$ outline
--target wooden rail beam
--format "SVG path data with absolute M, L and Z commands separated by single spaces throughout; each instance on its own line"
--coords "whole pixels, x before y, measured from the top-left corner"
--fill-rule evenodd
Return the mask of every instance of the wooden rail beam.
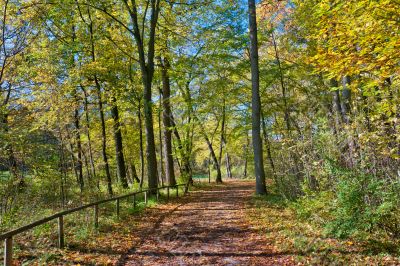
M 32 223 L 10 231 L 0 235 L 0 241 L 4 241 L 4 266 L 12 266 L 13 248 L 13 237 L 18 234 L 22 233 L 53 220 L 58 219 L 58 244 L 59 248 L 65 248 L 64 229 L 64 216 L 73 213 L 86 209 L 94 207 L 94 225 L 96 229 L 99 227 L 99 205 L 109 202 L 116 201 L 116 206 L 117 216 L 121 215 L 120 214 L 120 199 L 126 199 L 133 196 L 133 204 L 136 209 L 136 195 L 140 194 L 144 194 L 144 201 L 147 206 L 148 201 L 148 197 L 154 189 L 150 189 L 142 191 L 135 192 L 124 195 L 106 199 L 84 205 L 74 208 L 66 210 L 60 212 L 36 221 Z M 179 184 L 181 185 L 169 186 L 164 186 L 156 189 L 157 200 L 159 200 L 160 194 L 160 189 L 164 189 L 167 188 L 167 198 L 170 199 L 170 188 L 176 188 L 176 196 L 179 197 L 179 186 L 185 186 L 185 184 Z M 190 184 L 186 184 L 187 187 Z

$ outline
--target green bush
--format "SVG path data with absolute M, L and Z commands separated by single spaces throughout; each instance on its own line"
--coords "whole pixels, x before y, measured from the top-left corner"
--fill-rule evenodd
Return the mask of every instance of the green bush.
M 303 188 L 305 195 L 294 202 L 291 205 L 300 219 L 306 219 L 320 225 L 325 228 L 326 234 L 340 238 L 345 238 L 353 236 L 358 236 L 364 238 L 371 234 L 380 234 L 394 239 L 400 237 L 400 186 L 399 182 L 381 177 L 365 174 L 361 170 L 353 169 L 352 170 L 341 168 L 330 161 L 325 166 L 325 170 L 329 175 L 331 180 L 335 180 L 331 187 L 322 191 L 312 191 Z
M 323 191 L 325 192 L 316 193 L 312 195 L 308 195 L 304 196 L 290 205 L 295 211 L 297 216 L 301 219 L 307 220 L 311 220 L 321 225 L 325 224 L 332 219 L 332 211 L 333 207 L 332 204 L 334 197 L 334 193 L 327 191 Z
M 326 231 L 330 234 L 341 238 L 348 237 L 356 233 L 370 233 L 383 229 L 390 237 L 396 237 L 400 234 L 399 221 L 399 196 L 397 192 L 399 187 L 397 183 L 391 183 L 387 180 L 377 178 L 373 176 L 360 174 L 346 176 L 340 179 L 336 187 L 336 199 L 334 202 L 333 220 L 326 225 Z

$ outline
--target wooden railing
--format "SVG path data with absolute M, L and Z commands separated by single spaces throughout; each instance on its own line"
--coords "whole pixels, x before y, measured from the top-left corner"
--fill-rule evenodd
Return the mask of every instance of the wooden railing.
M 172 186 L 165 186 L 154 189 L 150 189 L 144 190 L 107 199 L 102 200 L 71 209 L 59 212 L 55 214 L 32 223 L 13 230 L 0 235 L 0 241 L 4 241 L 4 266 L 12 266 L 13 246 L 13 237 L 18 234 L 25 232 L 53 220 L 58 219 L 58 247 L 62 249 L 64 246 L 64 216 L 73 213 L 86 209 L 94 207 L 94 226 L 97 228 L 99 225 L 99 205 L 110 202 L 115 201 L 116 203 L 116 213 L 118 217 L 120 213 L 120 200 L 132 197 L 133 199 L 133 207 L 136 207 L 137 200 L 136 196 L 140 194 L 144 194 L 144 202 L 146 205 L 148 201 L 148 197 L 150 193 L 156 191 L 156 197 L 158 201 L 160 194 L 160 190 L 167 190 L 167 200 L 170 196 L 170 189 L 176 189 L 176 197 L 179 197 L 179 187 L 184 186 L 184 195 L 186 194 L 189 188 L 190 183 Z

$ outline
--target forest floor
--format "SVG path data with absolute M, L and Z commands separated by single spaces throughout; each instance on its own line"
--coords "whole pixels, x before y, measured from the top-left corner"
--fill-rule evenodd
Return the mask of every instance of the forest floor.
M 278 203 L 274 197 L 254 197 L 254 181 L 230 181 L 220 185 L 197 184 L 187 196 L 158 204 L 154 204 L 134 215 L 127 213 L 118 219 L 101 223 L 98 232 L 84 235 L 80 238 L 69 236 L 68 248 L 64 250 L 46 248 L 42 253 L 36 249 L 36 254 L 23 256 L 24 252 L 33 253 L 26 250 L 19 253 L 20 263 L 24 260 L 26 264 L 67 265 L 311 265 L 400 265 L 398 258 L 386 254 L 369 255 L 365 253 L 360 243 L 354 243 L 349 240 L 340 241 L 323 237 L 319 231 L 307 223 L 298 221 L 292 212 Z

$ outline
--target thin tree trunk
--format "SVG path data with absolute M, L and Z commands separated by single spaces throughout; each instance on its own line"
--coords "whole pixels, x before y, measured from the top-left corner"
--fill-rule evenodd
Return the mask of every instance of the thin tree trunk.
M 159 176 L 161 184 L 161 186 L 164 186 L 164 178 L 165 174 L 164 167 L 164 157 L 163 148 L 162 129 L 162 121 L 161 123 L 162 117 L 162 112 L 163 114 L 162 107 L 162 90 L 163 89 L 159 88 L 159 102 L 158 119 L 158 123 L 159 129 L 158 134 L 159 140 L 160 160 L 160 165 L 159 163 L 160 171 Z
M 341 106 L 345 123 L 348 124 L 350 123 L 350 113 L 351 105 L 350 107 L 351 97 L 351 92 L 349 88 L 349 86 L 351 82 L 351 80 L 349 76 L 345 76 L 343 79 L 343 85 Z
M 80 128 L 79 105 L 79 101 L 77 97 L 77 93 L 78 92 L 74 91 L 73 96 L 75 101 L 74 120 L 75 131 L 74 133 L 77 151 L 77 158 L 76 165 L 78 177 L 78 180 L 81 192 L 83 192 L 84 186 L 83 172 L 82 153 L 82 145 L 80 132 Z
M 189 182 L 192 182 L 192 171 L 190 163 L 190 154 L 186 154 L 186 153 L 183 146 L 182 140 L 180 136 L 179 132 L 175 123 L 172 113 L 171 112 L 171 117 L 170 121 L 173 129 L 173 132 L 177 142 L 178 142 L 178 147 L 177 147 L 180 153 L 182 159 L 182 163 L 181 167 L 183 167 L 183 169 L 184 173 L 188 176 L 189 180 Z
M 284 73 L 282 67 L 280 58 L 276 41 L 274 33 L 272 31 L 273 48 L 274 46 L 275 56 L 278 64 L 280 83 L 282 92 L 282 96 L 284 105 L 284 120 L 286 124 L 287 133 L 289 137 L 290 139 L 291 137 L 291 125 L 290 112 L 287 99 L 287 89 L 285 85 L 284 78 Z M 298 156 L 295 151 L 289 153 L 292 155 L 290 155 L 293 160 L 294 164 L 294 173 L 297 177 L 299 183 L 300 183 L 302 179 L 302 175 L 301 175 Z M 299 129 L 298 130 L 300 136 L 302 134 L 301 133 Z
M 337 80 L 335 79 L 331 79 L 330 82 L 331 87 L 336 88 L 338 88 L 333 91 L 333 102 L 335 113 L 336 130 L 338 133 L 341 129 L 341 123 L 344 122 L 345 118 L 344 119 L 342 108 L 339 90 L 339 85 Z
M 101 127 L 102 141 L 102 151 L 101 151 L 106 174 L 107 188 L 109 196 L 113 195 L 112 184 L 112 180 L 108 161 L 107 152 L 106 153 L 107 148 L 107 144 L 106 127 L 104 113 L 103 102 L 102 97 L 101 86 L 98 79 L 97 74 L 94 74 L 95 87 L 97 92 L 99 112 L 100 116 Z M 90 22 L 88 26 L 90 34 L 91 52 L 92 62 L 96 62 L 95 49 L 94 39 L 93 32 L 93 22 L 91 18 L 90 9 L 88 13 Z
M 248 0 L 249 12 L 249 20 L 250 36 L 251 46 L 250 50 L 251 64 L 252 88 L 252 136 L 253 140 L 254 160 L 255 166 L 256 188 L 256 194 L 263 195 L 267 193 L 265 180 L 265 176 L 263 158 L 263 152 L 261 135 L 260 124 L 260 118 L 261 104 L 259 88 L 259 67 L 258 44 L 257 30 L 256 9 L 255 0 Z
M 231 169 L 231 165 L 229 153 L 226 150 L 225 155 L 225 160 L 226 164 L 227 176 L 229 178 L 233 178 Z
M 284 119 L 288 130 L 289 132 L 291 127 L 290 124 L 290 117 L 288 105 L 287 100 L 286 90 L 287 91 L 284 81 L 284 75 L 280 59 L 276 42 L 274 33 L 272 31 L 273 48 L 274 46 L 275 56 L 276 60 L 277 60 L 279 72 L 280 83 L 282 91 L 282 95 L 284 106 Z
M 78 184 L 79 184 L 79 178 L 76 166 L 74 152 L 74 147 L 73 145 L 71 136 L 69 131 L 67 127 L 66 126 L 67 140 L 68 138 L 69 148 L 71 150 L 69 150 L 71 157 L 71 161 L 73 173 L 75 174 L 75 177 Z
M 93 154 L 92 147 L 90 132 L 90 120 L 89 115 L 88 100 L 88 96 L 86 91 L 84 87 L 81 84 L 81 90 L 83 91 L 84 99 L 84 107 L 86 123 L 86 129 L 87 127 L 86 133 L 88 141 L 88 145 L 89 157 L 90 165 L 93 179 L 96 180 L 96 171 L 95 167 Z M 97 185 L 99 189 L 99 184 L 97 181 Z
M 107 142 L 106 127 L 104 113 L 102 98 L 101 92 L 101 88 L 97 78 L 97 76 L 95 76 L 95 82 L 97 90 L 98 103 L 99 109 L 101 126 L 102 146 L 102 150 L 101 150 L 103 161 L 104 166 L 106 174 L 107 188 L 109 196 L 113 195 L 112 185 L 112 181 L 108 160 L 107 151 Z
M 139 183 L 140 183 L 140 180 L 137 174 L 137 171 L 134 163 L 132 161 L 130 164 L 132 179 L 133 177 L 134 182 Z
M 269 141 L 267 129 L 263 112 L 261 110 L 261 116 L 263 131 L 263 135 L 267 153 L 267 158 L 269 162 L 272 172 L 276 185 L 279 185 L 278 182 L 276 171 L 275 164 L 272 157 L 271 146 L 271 142 Z
M 217 173 L 216 182 L 218 183 L 222 183 L 222 176 L 220 167 L 217 156 L 216 155 L 213 148 L 212 144 L 209 139 L 207 135 L 204 133 L 203 135 L 205 139 L 211 155 L 211 157 L 214 163 L 215 169 L 216 167 Z
M 226 116 L 225 99 L 223 99 L 222 114 L 221 130 L 220 135 L 220 140 L 219 155 L 218 159 L 219 165 L 221 165 L 222 159 L 223 149 L 225 142 L 225 136 L 224 138 L 225 132 L 225 124 Z
M 206 141 L 208 147 L 210 152 L 211 157 L 214 163 L 215 169 L 216 167 L 217 173 L 216 182 L 218 183 L 222 183 L 222 176 L 219 162 L 217 157 L 213 148 L 213 146 L 204 129 L 201 124 L 200 120 L 198 119 L 196 115 L 194 115 L 194 117 L 199 124 L 201 128 L 201 133 Z
M 207 161 L 208 173 L 208 182 L 211 183 L 211 171 L 210 167 L 211 157 L 210 159 L 211 155 L 212 154 L 210 154 Z
M 114 122 L 113 127 L 114 125 L 114 129 L 115 151 L 116 155 L 117 173 L 118 178 L 122 184 L 123 188 L 128 188 L 128 185 L 126 171 L 124 155 L 123 150 L 123 141 L 121 129 L 121 125 L 119 119 L 119 112 L 117 102 L 115 97 L 113 94 L 111 101 L 112 99 L 111 115 L 113 119 Z
M 143 124 L 142 120 L 141 101 L 139 97 L 138 102 L 138 109 L 137 116 L 138 114 L 139 132 L 139 141 L 140 151 L 141 171 L 140 185 L 140 189 L 142 189 L 144 181 L 144 170 L 145 166 L 144 157 L 143 136 Z
M 59 158 L 60 176 L 60 197 L 62 209 L 63 207 L 64 209 L 66 200 L 65 195 L 65 191 L 64 176 L 66 175 L 65 162 L 64 143 L 61 132 L 60 128 L 59 131 L 59 137 L 60 141 L 59 152 L 60 160 Z

